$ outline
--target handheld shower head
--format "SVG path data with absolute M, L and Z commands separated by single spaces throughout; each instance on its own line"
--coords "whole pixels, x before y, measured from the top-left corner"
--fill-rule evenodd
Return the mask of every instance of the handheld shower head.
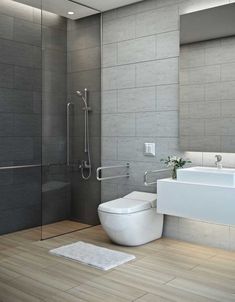
M 88 108 L 87 101 L 87 89 L 85 89 L 85 97 L 82 92 L 78 90 L 77 92 L 76 90 L 76 94 L 80 97 L 81 97 L 82 101 L 83 100 L 85 107 L 86 110 Z
M 81 98 L 83 95 L 81 91 L 76 91 L 76 92 Z

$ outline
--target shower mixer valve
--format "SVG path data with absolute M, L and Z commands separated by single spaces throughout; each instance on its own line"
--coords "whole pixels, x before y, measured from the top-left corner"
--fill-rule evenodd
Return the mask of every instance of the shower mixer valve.
M 91 166 L 88 161 L 84 160 L 82 160 L 80 166 L 79 164 L 79 168 L 81 168 L 90 169 L 91 167 Z

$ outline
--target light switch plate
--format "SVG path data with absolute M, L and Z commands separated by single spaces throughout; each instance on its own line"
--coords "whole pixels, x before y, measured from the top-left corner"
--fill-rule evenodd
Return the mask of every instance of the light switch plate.
M 155 156 L 156 153 L 155 148 L 155 143 L 144 143 L 144 155 L 147 156 Z

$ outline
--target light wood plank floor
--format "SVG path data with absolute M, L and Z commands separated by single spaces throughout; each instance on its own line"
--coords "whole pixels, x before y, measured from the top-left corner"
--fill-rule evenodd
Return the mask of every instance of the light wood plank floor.
M 143 246 L 130 248 L 117 246 L 110 242 L 100 226 L 97 226 L 66 235 L 43 241 L 34 241 L 36 230 L 20 232 L 0 237 L 0 302 L 35 302 L 39 301 L 50 302 L 126 302 L 130 301 L 147 302 L 210 302 L 215 301 L 220 302 L 235 301 L 235 253 L 204 247 L 183 242 L 164 238 Z M 137 259 L 110 271 L 105 272 L 62 258 L 49 254 L 48 251 L 52 248 L 78 241 L 81 240 L 114 249 L 135 254 Z

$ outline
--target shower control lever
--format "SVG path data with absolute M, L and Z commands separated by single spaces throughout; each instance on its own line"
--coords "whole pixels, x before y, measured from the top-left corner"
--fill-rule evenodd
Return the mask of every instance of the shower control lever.
M 85 111 L 87 111 L 91 112 L 92 111 L 91 107 L 87 106 L 89 107 L 85 107 L 81 108 Z
M 82 160 L 80 166 L 79 164 L 79 168 L 83 168 L 87 169 L 91 168 L 91 164 L 90 166 L 89 162 Z

